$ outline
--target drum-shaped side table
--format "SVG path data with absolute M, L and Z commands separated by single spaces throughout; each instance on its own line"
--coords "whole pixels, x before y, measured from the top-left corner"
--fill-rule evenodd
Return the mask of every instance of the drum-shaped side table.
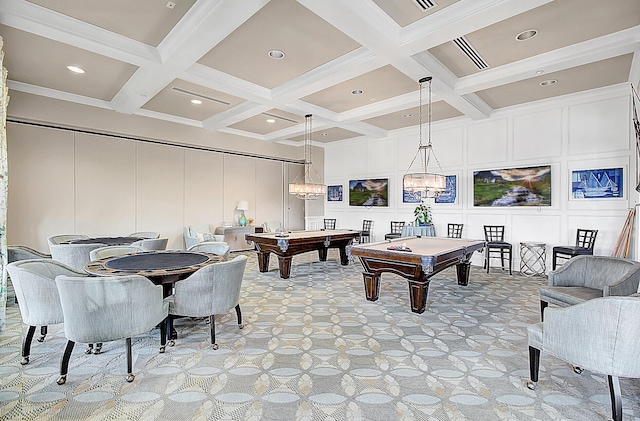
M 529 276 L 546 276 L 546 243 L 534 242 L 520 242 L 520 271 L 522 275 Z

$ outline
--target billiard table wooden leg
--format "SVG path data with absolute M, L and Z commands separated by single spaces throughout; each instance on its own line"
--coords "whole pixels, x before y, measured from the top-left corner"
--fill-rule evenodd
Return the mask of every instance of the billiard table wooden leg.
M 421 314 L 425 311 L 428 292 L 429 283 L 428 279 L 426 282 L 422 281 L 408 280 L 409 284 L 409 289 L 411 308 L 412 312 Z
M 259 271 L 262 272 L 267 272 L 269 269 L 269 262 L 270 252 L 263 252 L 259 251 L 257 254 L 259 267 Z
M 456 266 L 457 276 L 457 280 L 459 285 L 466 286 L 468 285 L 470 270 L 470 263 L 461 263 L 457 265 Z
M 291 268 L 292 256 L 278 256 L 279 268 L 280 276 L 284 279 L 288 279 L 290 276 Z
M 369 273 L 363 273 L 364 283 L 366 298 L 369 301 L 377 301 L 379 297 L 380 281 L 380 275 L 371 274 Z
M 327 260 L 328 250 L 328 248 L 324 247 L 322 247 L 318 249 L 318 252 L 319 260 L 324 262 L 325 261 Z

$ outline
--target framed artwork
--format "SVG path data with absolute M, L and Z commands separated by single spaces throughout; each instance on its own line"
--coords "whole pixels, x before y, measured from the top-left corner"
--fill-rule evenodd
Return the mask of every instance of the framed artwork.
M 343 199 L 343 186 L 341 185 L 334 185 L 332 186 L 327 186 L 327 201 L 342 201 Z
M 349 180 L 349 206 L 384 207 L 388 206 L 388 179 L 366 179 L 362 180 Z
M 457 175 L 446 175 L 446 190 L 440 195 L 435 197 L 434 203 L 455 203 L 457 191 Z M 414 193 L 410 193 L 404 189 L 404 184 L 403 186 L 403 203 L 420 203 L 423 198 L 422 197 L 421 192 Z
M 440 195 L 436 196 L 434 202 L 437 203 L 455 203 L 457 194 L 457 175 L 446 175 L 446 190 L 442 193 Z
M 474 183 L 473 187 L 474 199 L 474 206 L 502 207 L 527 206 L 551 206 L 551 165 L 541 166 L 481 171 L 474 171 Z
M 623 198 L 623 179 L 624 173 L 623 168 L 611 168 L 607 169 L 577 170 L 571 172 L 571 199 L 600 199 Z

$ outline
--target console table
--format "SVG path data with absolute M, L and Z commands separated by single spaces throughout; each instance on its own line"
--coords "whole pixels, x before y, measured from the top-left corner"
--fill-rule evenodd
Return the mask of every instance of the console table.
M 231 253 L 234 251 L 253 250 L 253 244 L 245 240 L 245 234 L 262 233 L 263 229 L 262 227 L 250 226 L 234 226 L 226 227 L 220 226 L 215 229 L 215 235 L 224 235 L 224 241 L 229 245 Z

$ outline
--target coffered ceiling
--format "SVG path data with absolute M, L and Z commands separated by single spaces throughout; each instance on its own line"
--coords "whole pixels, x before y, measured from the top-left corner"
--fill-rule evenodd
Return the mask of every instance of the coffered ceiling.
M 161 120 L 273 142 L 302 142 L 305 114 L 313 114 L 313 142 L 324 143 L 367 136 L 373 138 L 387 137 L 388 131 L 419 124 L 419 78 L 433 76 L 433 121 L 462 117 L 480 120 L 501 108 L 597 88 L 640 80 L 640 0 L 625 0 L 375 0 L 0 0 L 0 35 L 4 38 L 5 64 L 9 72 L 8 87 L 13 90 Z M 536 36 L 520 41 L 516 36 L 525 31 L 536 30 Z M 70 64 L 86 70 L 84 74 L 75 74 L 66 69 Z M 285 54 L 277 60 L 268 55 L 272 49 Z

